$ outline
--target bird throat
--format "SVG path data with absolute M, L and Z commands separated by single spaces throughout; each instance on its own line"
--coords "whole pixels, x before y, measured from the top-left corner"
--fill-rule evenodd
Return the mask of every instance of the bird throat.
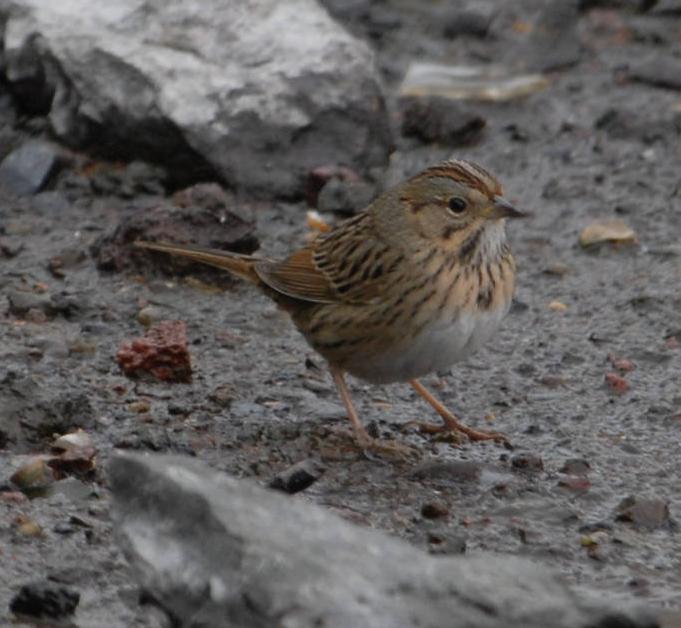
M 482 261 L 489 263 L 495 263 L 504 255 L 506 244 L 505 231 L 503 221 L 499 220 L 493 222 L 487 221 L 477 227 L 463 238 L 456 252 L 456 256 L 459 264 L 463 265 L 480 263 Z

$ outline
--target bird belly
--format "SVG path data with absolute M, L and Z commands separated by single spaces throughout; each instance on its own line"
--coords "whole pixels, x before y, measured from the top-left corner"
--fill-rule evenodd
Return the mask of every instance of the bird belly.
M 393 348 L 375 355 L 357 355 L 357 359 L 349 361 L 346 365 L 348 372 L 362 379 L 375 383 L 401 382 L 420 377 L 432 372 L 449 368 L 451 365 L 468 357 L 488 341 L 497 330 L 509 307 L 502 307 L 492 310 L 461 313 L 455 318 L 448 321 L 438 321 L 424 327 L 416 336 Z

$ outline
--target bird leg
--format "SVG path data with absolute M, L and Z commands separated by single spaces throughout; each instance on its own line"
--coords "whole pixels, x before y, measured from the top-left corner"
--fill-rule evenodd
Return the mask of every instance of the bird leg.
M 344 378 L 343 372 L 335 368 L 331 367 L 331 373 L 342 401 L 345 407 L 348 417 L 352 424 L 357 444 L 363 449 L 368 448 L 373 440 L 361 422 L 354 407 L 351 396 Z
M 439 426 L 428 423 L 410 421 L 407 425 L 412 425 L 416 424 L 423 431 L 433 433 L 447 431 L 463 433 L 472 441 L 493 440 L 500 442 L 508 442 L 506 436 L 498 432 L 479 431 L 468 427 L 461 423 L 452 412 L 451 412 L 438 400 L 416 379 L 408 381 L 420 396 L 421 396 L 431 405 L 444 421 L 444 425 Z
M 379 453 L 395 455 L 402 457 L 414 454 L 414 450 L 410 447 L 393 441 L 382 442 L 371 437 L 359 419 L 353 403 L 342 371 L 334 367 L 329 367 L 342 401 L 345 407 L 348 417 L 352 424 L 356 443 L 365 452 L 369 450 Z

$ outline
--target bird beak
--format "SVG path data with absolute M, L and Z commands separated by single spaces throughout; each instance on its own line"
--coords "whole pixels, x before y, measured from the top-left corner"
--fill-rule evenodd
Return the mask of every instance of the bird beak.
M 527 217 L 527 214 L 518 210 L 506 199 L 500 196 L 494 196 L 494 202 L 490 207 L 487 217 L 489 219 L 516 218 L 522 218 Z

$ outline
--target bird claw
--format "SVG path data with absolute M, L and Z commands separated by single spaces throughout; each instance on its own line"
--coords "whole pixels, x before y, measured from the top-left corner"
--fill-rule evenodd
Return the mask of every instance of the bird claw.
M 402 427 L 402 432 L 412 427 L 417 427 L 421 433 L 439 435 L 442 440 L 451 440 L 458 444 L 462 442 L 462 435 L 466 435 L 471 442 L 490 440 L 505 444 L 510 444 L 507 437 L 503 434 L 499 432 L 490 432 L 478 430 L 458 425 L 451 425 L 447 423 L 441 424 L 434 424 L 415 420 L 405 423 Z
M 356 438 L 355 443 L 365 457 L 370 460 L 375 460 L 375 455 L 385 455 L 402 459 L 406 459 L 417 454 L 417 450 L 411 446 L 392 440 L 381 440 L 371 437 L 360 439 Z

